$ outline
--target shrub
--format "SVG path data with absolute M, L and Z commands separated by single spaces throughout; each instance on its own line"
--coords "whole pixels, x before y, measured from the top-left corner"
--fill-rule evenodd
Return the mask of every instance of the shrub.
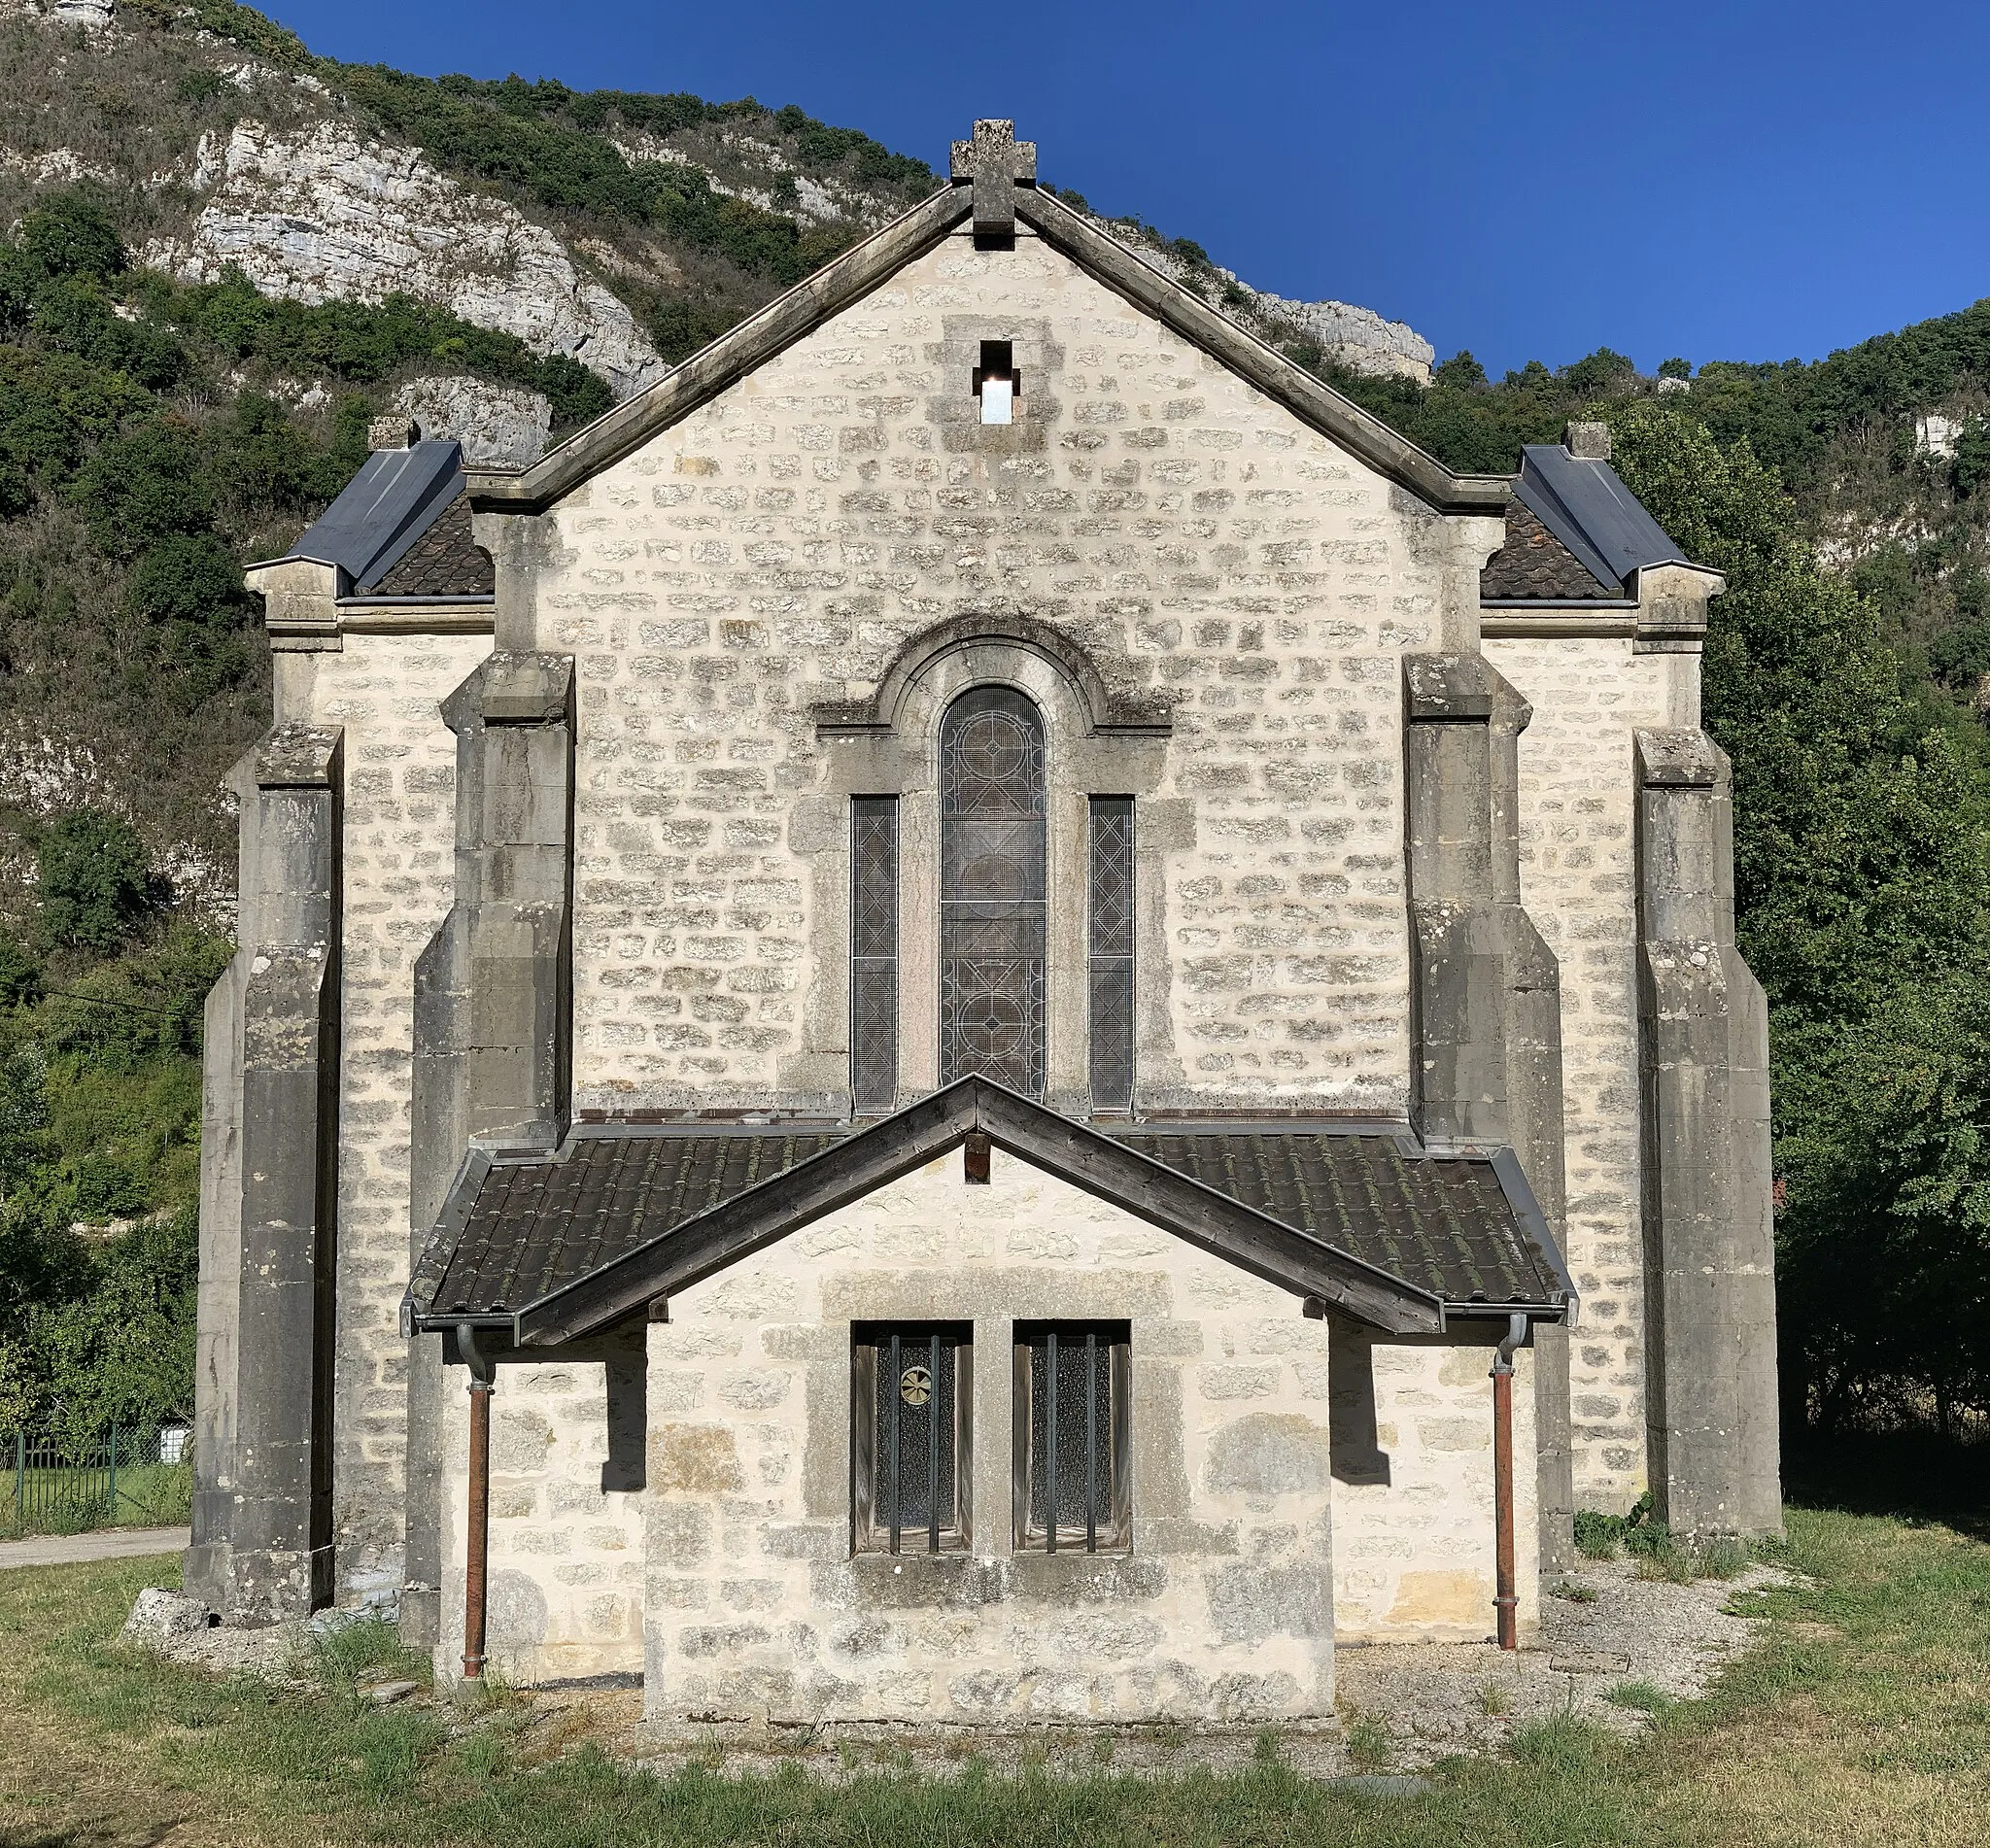
M 43 986 L 43 972 L 40 964 L 26 945 L 6 935 L 0 935 L 0 1006 L 16 1008 L 34 1005 L 41 997 Z
M 148 625 L 154 653 L 174 669 L 161 691 L 177 705 L 189 710 L 213 694 L 241 680 L 251 665 L 250 651 L 242 632 L 249 612 L 239 563 L 213 533 L 169 535 L 152 547 L 140 560 L 127 586 L 127 606 Z
M 78 473 L 75 492 L 95 547 L 109 558 L 129 559 L 169 536 L 206 531 L 212 522 L 214 498 L 197 430 L 183 419 L 161 414 L 102 445 Z
M 1970 418 L 1958 437 L 1952 468 L 1952 479 L 1957 497 L 1968 498 L 1990 477 L 1990 424 L 1981 418 Z
M 106 206 L 88 190 L 79 188 L 47 195 L 21 222 L 17 246 L 22 257 L 36 271 L 49 278 L 81 277 L 103 281 L 120 272 L 125 268 L 125 255 L 117 225 Z
M 124 1163 L 111 1154 L 89 1153 L 78 1160 L 73 1177 L 75 1208 L 80 1218 L 96 1221 L 128 1216 L 142 1210 L 147 1204 L 146 1187 Z
M 93 808 L 76 809 L 41 831 L 36 845 L 42 936 L 47 944 L 113 954 L 153 903 L 155 888 L 145 849 L 135 831 L 122 819 Z
M 1578 1510 L 1574 1516 L 1574 1539 L 1577 1549 L 1586 1557 L 1601 1560 L 1615 1558 L 1620 1549 L 1623 1523 L 1622 1518 L 1588 1510 Z

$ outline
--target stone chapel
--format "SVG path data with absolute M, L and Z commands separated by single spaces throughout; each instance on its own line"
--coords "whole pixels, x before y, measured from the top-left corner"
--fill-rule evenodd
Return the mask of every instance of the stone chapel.
M 1456 476 L 1035 185 L 1034 149 L 994 120 L 955 147 L 951 183 L 529 467 L 480 470 L 402 424 L 286 557 L 252 567 L 275 658 L 274 725 L 240 764 L 240 949 L 208 1003 L 196 1489 L 187 1586 L 235 1624 L 338 1606 L 389 1608 L 448 1674 L 635 1681 L 658 1721 L 1249 1722 L 1329 1717 L 1337 1642 L 1528 1636 L 1579 1506 L 1624 1511 L 1646 1489 L 1676 1531 L 1760 1535 L 1780 1525 L 1765 1003 L 1733 941 L 1729 765 L 1699 727 L 1700 647 L 1719 576 L 1685 558 L 1612 472 L 1602 426 L 1528 450 L 1517 478 Z

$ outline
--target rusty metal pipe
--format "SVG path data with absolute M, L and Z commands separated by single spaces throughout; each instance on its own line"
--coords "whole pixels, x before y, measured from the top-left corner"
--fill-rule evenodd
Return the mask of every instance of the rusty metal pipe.
M 464 1681 L 480 1683 L 484 1679 L 488 1583 L 490 1404 L 495 1385 L 495 1365 L 476 1347 L 474 1328 L 465 1322 L 457 1328 L 457 1345 L 470 1375 L 468 1383 L 470 1416 L 465 1576 L 464 1649 L 462 1660 Z
M 1503 1651 L 1518 1650 L 1512 1408 L 1513 1352 L 1527 1338 L 1527 1324 L 1525 1315 L 1511 1315 L 1508 1333 L 1498 1345 L 1491 1373 L 1493 1396 L 1493 1447 L 1495 1524 L 1495 1606 L 1498 1647 Z

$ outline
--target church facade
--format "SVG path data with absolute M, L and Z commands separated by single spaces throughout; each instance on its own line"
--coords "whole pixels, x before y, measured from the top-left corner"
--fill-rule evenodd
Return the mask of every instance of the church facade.
M 1698 653 L 1718 577 L 1685 560 L 1611 471 L 1600 426 L 1528 452 L 1518 479 L 1456 477 L 1043 191 L 1007 123 L 978 123 L 948 187 L 524 471 L 464 471 L 455 446 L 389 430 L 353 486 L 285 558 L 255 567 L 277 664 L 275 726 L 243 763 L 240 951 L 209 1004 L 196 1507 L 187 1584 L 231 1621 L 263 1622 L 329 1602 L 395 1607 L 409 1636 L 530 1680 L 638 1676 L 658 1720 L 1294 1721 L 1330 1715 L 1337 1641 L 1527 1635 L 1540 1573 L 1568 1563 L 1573 1507 L 1626 1508 L 1645 1489 L 1679 1531 L 1761 1534 L 1779 1524 L 1766 1013 L 1733 942 L 1728 766 L 1698 726 Z

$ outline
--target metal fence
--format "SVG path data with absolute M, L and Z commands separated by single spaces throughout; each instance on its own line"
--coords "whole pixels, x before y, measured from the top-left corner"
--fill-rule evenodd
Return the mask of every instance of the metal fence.
M 16 1534 L 69 1533 L 115 1526 L 182 1524 L 188 1518 L 191 1500 L 192 1457 L 189 1434 L 184 1425 L 148 1430 L 115 1428 L 83 1441 L 17 1433 L 0 1454 L 11 1449 L 11 1472 L 0 1491 L 0 1530 Z

